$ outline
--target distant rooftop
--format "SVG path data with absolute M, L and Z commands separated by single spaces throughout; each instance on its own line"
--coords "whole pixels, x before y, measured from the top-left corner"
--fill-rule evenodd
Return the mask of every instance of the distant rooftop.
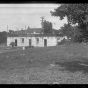
M 53 36 L 63 37 L 63 35 L 61 34 L 54 34 L 49 33 L 45 34 L 25 34 L 27 35 L 23 34 L 19 35 L 20 34 L 8 34 L 8 37 L 55 37 Z
M 29 34 L 33 34 L 34 32 L 39 34 L 40 33 L 42 32 L 42 28 L 30 28 L 26 30 L 15 31 L 14 35 L 15 34 L 26 34 L 24 33 Z
M 46 37 L 53 36 L 51 37 L 56 36 L 61 36 L 62 37 L 64 35 L 60 34 L 59 34 L 58 30 L 53 29 L 53 33 L 51 33 L 43 34 L 42 28 L 27 28 L 27 30 L 14 31 L 16 32 L 9 34 L 7 35 L 10 37 L 28 37 L 26 36 L 31 37 L 41 37 L 48 36 Z
M 28 28 L 26 32 L 29 33 L 35 33 L 33 32 L 37 33 L 41 33 L 42 32 L 42 28 L 30 28 L 29 30 Z

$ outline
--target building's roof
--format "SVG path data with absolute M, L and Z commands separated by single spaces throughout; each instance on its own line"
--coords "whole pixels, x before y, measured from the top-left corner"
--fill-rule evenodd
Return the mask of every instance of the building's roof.
M 39 34 L 40 33 L 44 32 L 43 31 L 43 29 L 41 28 L 28 28 L 27 30 L 23 30 L 15 31 L 14 34 L 25 34 L 25 33 L 29 34 L 33 34 L 34 32 Z M 51 30 L 56 34 L 60 33 L 59 32 L 59 31 L 55 29 Z
M 29 28 L 31 29 L 27 29 L 26 33 L 35 33 L 33 32 L 37 33 L 41 33 L 42 29 L 43 28 Z
M 57 36 L 62 37 L 64 35 L 58 34 L 54 34 L 49 33 L 45 34 L 35 34 L 31 36 L 38 37 L 53 37 Z
M 21 30 L 19 31 L 15 31 L 14 34 L 20 34 L 18 35 L 22 34 L 25 34 L 25 30 Z
M 59 34 L 60 33 L 59 30 L 53 29 L 53 31 L 55 34 Z
M 55 36 L 59 37 L 63 37 L 63 35 L 61 34 L 54 34 L 48 33 L 46 34 L 25 34 L 27 35 L 23 34 L 20 35 L 16 34 L 8 34 L 8 37 L 57 37 Z
M 42 31 L 42 28 L 27 28 L 27 30 L 25 30 L 15 31 L 14 33 L 10 34 L 8 34 L 8 37 L 28 37 L 26 36 L 31 37 L 49 37 L 52 36 L 50 37 L 57 36 L 62 37 L 64 35 L 60 34 L 59 34 L 58 30 L 53 29 L 53 35 L 52 33 L 42 34 L 41 35 Z M 35 34 L 32 33 L 36 32 L 35 33 Z
M 32 28 L 25 30 L 15 31 L 14 34 L 26 34 L 24 33 L 30 34 L 35 32 L 36 33 L 41 33 L 42 32 L 42 28 Z

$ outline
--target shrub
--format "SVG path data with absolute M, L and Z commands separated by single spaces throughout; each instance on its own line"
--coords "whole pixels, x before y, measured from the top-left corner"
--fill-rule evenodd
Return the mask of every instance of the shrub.
M 59 43 L 58 41 L 58 45 L 64 44 L 65 43 L 65 39 L 61 40 Z
M 15 46 L 15 42 L 11 42 L 10 44 L 13 48 Z

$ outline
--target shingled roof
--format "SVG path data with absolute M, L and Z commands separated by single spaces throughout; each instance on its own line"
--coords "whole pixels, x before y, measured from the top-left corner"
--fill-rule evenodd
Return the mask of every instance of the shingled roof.
M 51 36 L 58 36 L 62 37 L 64 35 L 60 34 L 59 35 L 59 31 L 54 29 L 53 28 L 53 33 L 42 34 L 42 28 L 29 28 L 26 30 L 15 31 L 14 33 L 10 34 L 7 35 L 10 37 L 23 37 L 21 36 L 26 37 L 26 36 L 37 37 L 41 37 L 48 36 L 46 37 Z M 32 33 L 36 32 L 35 33 L 35 34 Z
M 23 34 L 18 35 L 20 34 L 8 34 L 8 37 L 52 37 L 56 36 L 59 37 L 63 37 L 63 35 L 61 34 L 56 34 L 49 33 L 45 34 L 25 34 L 27 35 Z
M 42 32 L 42 28 L 32 28 L 25 30 L 15 31 L 14 35 L 15 34 L 20 34 L 18 35 L 22 34 L 26 34 L 25 33 L 29 34 L 33 34 L 34 32 L 37 33 L 41 33 Z
M 37 33 L 41 33 L 42 32 L 42 28 L 29 28 L 31 29 L 27 29 L 26 32 L 27 33 L 35 33 L 33 32 Z

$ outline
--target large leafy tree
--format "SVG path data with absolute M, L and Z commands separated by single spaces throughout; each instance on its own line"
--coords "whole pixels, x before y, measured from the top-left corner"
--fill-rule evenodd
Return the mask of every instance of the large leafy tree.
M 82 38 L 79 36 L 83 35 L 79 32 L 80 30 L 77 26 L 73 26 L 70 24 L 63 24 L 65 25 L 61 27 L 59 31 L 61 35 L 62 33 L 65 37 L 66 35 L 68 39 L 70 38 L 72 42 L 80 42 L 80 38 Z
M 48 21 L 44 20 L 43 26 L 44 28 L 44 33 L 52 33 L 52 23 Z
M 52 29 L 53 25 L 52 27 L 52 22 L 47 21 L 42 17 L 41 16 L 42 22 L 41 23 L 43 30 L 41 30 L 45 33 L 52 33 Z
M 77 22 L 79 29 L 80 29 L 82 30 L 78 31 L 82 33 L 82 35 L 80 35 L 81 39 L 82 42 L 84 38 L 87 40 L 88 40 L 88 4 L 61 4 L 58 8 L 53 11 L 54 12 L 51 11 L 52 16 L 59 16 L 61 21 L 63 19 L 65 18 L 63 17 L 67 17 L 68 23 L 71 24 L 76 24 Z
M 69 38 L 70 36 L 71 38 L 73 34 L 74 34 L 72 29 L 74 28 L 69 24 L 65 24 L 60 28 L 59 32 L 64 35 L 68 37 Z

